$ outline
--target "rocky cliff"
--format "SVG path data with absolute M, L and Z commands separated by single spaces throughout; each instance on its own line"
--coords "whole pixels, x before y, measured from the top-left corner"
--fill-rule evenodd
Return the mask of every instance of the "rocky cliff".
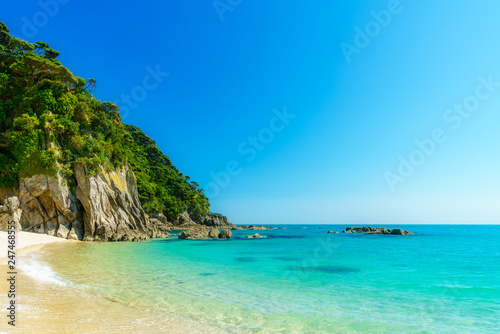
M 94 176 L 87 176 L 85 169 L 81 164 L 74 164 L 74 176 L 77 186 L 72 190 L 68 185 L 68 181 L 59 174 L 55 176 L 38 175 L 20 180 L 18 188 L 9 190 L 3 189 L 0 192 L 2 196 L 0 210 L 0 229 L 5 230 L 4 221 L 14 220 L 22 230 L 48 234 L 64 238 L 91 241 L 135 241 L 168 236 L 167 226 L 151 221 L 143 209 L 139 200 L 135 176 L 129 168 L 124 168 L 108 171 L 103 168 Z

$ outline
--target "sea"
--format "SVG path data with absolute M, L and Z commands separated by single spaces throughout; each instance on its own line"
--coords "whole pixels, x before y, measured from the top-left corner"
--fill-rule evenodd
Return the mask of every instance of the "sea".
M 233 231 L 233 240 L 179 240 L 175 231 L 170 238 L 134 243 L 73 243 L 62 251 L 59 245 L 49 245 L 23 259 L 21 268 L 25 274 L 38 281 L 42 281 L 110 302 L 135 314 L 148 314 L 149 323 L 158 321 L 158 333 L 168 332 L 168 326 L 160 328 L 162 319 L 173 318 L 229 333 L 500 333 L 500 225 L 383 225 L 388 228 L 400 227 L 414 233 L 408 236 L 331 233 L 343 231 L 348 225 L 276 225 L 274 230 L 258 231 Z M 264 238 L 248 239 L 246 235 L 258 233 Z M 107 321 L 97 314 L 95 321 Z M 185 333 L 196 332 L 187 327 Z M 147 330 L 154 333 L 154 325 Z

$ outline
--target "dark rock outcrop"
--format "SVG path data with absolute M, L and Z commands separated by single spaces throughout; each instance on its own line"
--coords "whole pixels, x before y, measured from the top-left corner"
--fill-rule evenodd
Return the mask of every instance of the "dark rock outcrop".
M 200 225 L 209 226 L 207 227 L 226 228 L 232 229 L 236 226 L 229 222 L 227 217 L 220 214 L 208 212 L 209 213 L 206 213 L 196 220 Z
M 370 228 L 372 227 L 366 226 L 364 227 L 348 227 L 341 233 L 357 233 L 374 234 L 395 235 L 411 235 L 414 233 L 398 228 L 392 229 L 388 229 L 384 227 Z

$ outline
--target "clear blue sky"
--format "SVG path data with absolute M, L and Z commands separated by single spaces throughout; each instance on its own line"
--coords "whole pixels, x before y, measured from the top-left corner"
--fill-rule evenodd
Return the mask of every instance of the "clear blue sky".
M 494 84 L 500 81 L 500 4 L 496 1 L 456 1 L 447 4 L 430 0 L 368 1 L 219 1 L 215 9 L 213 1 L 101 1 L 41 0 L 3 3 L 0 17 L 15 35 L 31 41 L 43 40 L 61 52 L 60 60 L 78 76 L 97 79 L 96 95 L 100 100 L 119 101 L 123 94 L 135 96 L 124 115 L 124 122 L 138 126 L 153 139 L 181 171 L 207 188 L 214 212 L 225 213 L 233 223 L 500 223 L 500 87 Z M 228 165 L 233 175 L 218 182 L 210 175 L 227 173 Z M 276 110 L 283 114 L 284 108 L 294 119 L 276 120 Z M 162 73 L 157 84 L 147 73 L 158 70 Z M 425 149 L 418 149 L 416 139 L 426 144 Z M 471 112 L 459 107 L 465 103 Z

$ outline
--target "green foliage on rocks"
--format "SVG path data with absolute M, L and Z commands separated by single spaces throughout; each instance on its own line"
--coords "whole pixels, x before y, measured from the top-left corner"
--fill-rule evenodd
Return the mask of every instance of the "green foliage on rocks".
M 5 24 L 0 21 L 0 187 L 13 188 L 17 186 L 20 178 L 41 174 L 54 175 L 59 172 L 69 180 L 73 180 L 73 164 L 77 162 L 85 165 L 88 173 L 92 175 L 98 172 L 100 165 L 109 170 L 127 165 L 133 170 L 138 182 L 140 201 L 147 212 L 162 212 L 173 219 L 184 210 L 197 217 L 208 210 L 209 202 L 201 189 L 176 169 L 168 157 L 161 152 L 153 140 L 136 127 L 123 124 L 117 106 L 111 102 L 100 102 L 92 93 L 96 87 L 96 81 L 75 76 L 55 58 L 60 54 L 43 42 L 30 43 L 11 36 Z

